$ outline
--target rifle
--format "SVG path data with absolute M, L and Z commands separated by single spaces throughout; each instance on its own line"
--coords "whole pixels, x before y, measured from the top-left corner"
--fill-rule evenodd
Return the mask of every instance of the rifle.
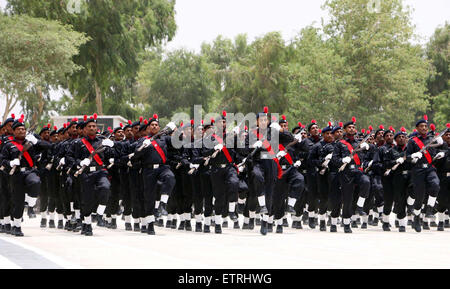
M 437 141 L 437 139 L 446 133 L 450 128 L 446 128 L 444 131 L 439 134 L 436 134 L 430 142 L 422 148 L 419 152 L 423 153 L 423 152 L 429 148 L 434 147 L 436 147 L 437 146 L 432 144 L 436 141 Z M 400 165 L 400 163 L 396 163 L 391 169 L 386 170 L 386 173 L 385 171 L 384 176 L 388 176 L 389 175 L 391 171 L 395 171 Z M 406 153 L 403 159 L 406 160 Z
M 96 149 L 96 150 L 92 152 L 88 158 L 91 162 L 95 155 L 96 155 L 105 151 L 106 147 L 102 146 Z M 83 173 L 83 172 L 87 166 L 85 165 L 84 165 L 73 175 L 76 177 Z
M 51 157 L 53 158 L 51 158 L 49 163 L 47 164 L 45 168 L 49 171 L 52 169 L 53 164 L 54 160 L 54 156 Z
M 361 151 L 361 149 L 359 148 L 361 144 L 366 142 L 370 137 L 372 135 L 368 134 L 363 140 L 359 142 L 357 146 L 353 151 L 351 155 L 352 156 L 353 156 L 357 153 Z M 339 168 L 339 172 L 341 172 L 346 168 L 347 164 L 346 162 L 345 164 L 344 164 Z
M 286 146 L 284 150 L 287 154 L 289 148 L 295 145 L 300 142 L 301 142 L 302 139 L 300 140 L 296 138 L 296 137 L 300 135 L 301 137 L 301 133 L 299 133 L 294 136 L 294 141 L 293 141 Z M 280 159 L 279 157 L 278 159 Z
M 327 160 L 325 160 L 322 164 L 323 169 L 321 169 L 319 173 L 320 175 L 324 175 L 325 172 L 328 167 L 329 163 L 330 163 L 331 159 Z
M 161 130 L 156 134 L 149 139 L 151 143 L 153 141 L 158 137 L 167 134 L 169 134 L 173 132 L 173 129 L 171 127 L 167 126 L 162 130 Z M 149 146 L 149 145 L 142 144 L 138 149 L 137 147 L 137 152 L 141 152 L 141 151 Z
M 24 153 L 28 151 L 33 145 L 32 145 L 30 141 L 29 143 L 28 140 L 23 146 L 23 148 L 22 153 L 21 151 L 18 157 L 19 160 L 21 161 L 22 158 Z M 14 174 L 17 168 L 17 165 L 15 165 L 11 170 L 9 174 L 11 177 Z

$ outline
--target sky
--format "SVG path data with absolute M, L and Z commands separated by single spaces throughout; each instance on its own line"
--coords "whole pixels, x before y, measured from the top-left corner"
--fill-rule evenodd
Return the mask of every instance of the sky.
M 326 21 L 326 12 L 320 8 L 326 0 L 176 0 L 176 22 L 178 27 L 174 39 L 165 46 L 169 50 L 185 48 L 199 53 L 202 42 L 211 42 L 219 35 L 233 39 L 237 34 L 246 33 L 250 42 L 268 32 L 277 31 L 281 32 L 286 41 L 290 40 L 303 28 L 309 25 L 320 26 L 323 17 Z M 404 0 L 404 3 L 413 8 L 412 21 L 416 28 L 416 32 L 422 39 L 419 43 L 425 43 L 434 32 L 437 27 L 450 20 L 450 0 Z M 0 116 L 3 112 L 4 97 L 0 96 Z M 0 7 L 4 8 L 7 0 L 0 0 Z M 17 107 L 13 112 L 19 115 L 21 108 Z

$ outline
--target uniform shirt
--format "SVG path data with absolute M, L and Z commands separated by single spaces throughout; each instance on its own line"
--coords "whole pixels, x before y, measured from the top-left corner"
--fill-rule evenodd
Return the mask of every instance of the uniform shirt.
M 325 142 L 324 140 L 320 140 L 322 141 L 316 143 L 312 148 L 309 155 L 308 160 L 308 164 L 310 167 L 317 168 L 319 171 L 323 168 L 322 165 L 324 163 L 326 155 L 333 153 L 335 144 L 334 142 L 330 143 Z M 332 166 L 331 162 L 330 160 L 329 166 L 330 170 L 336 170 L 336 168 Z
M 80 162 L 85 159 L 88 158 L 91 154 L 84 143 L 80 139 L 73 141 L 73 145 L 71 145 L 67 154 L 67 159 L 69 159 L 72 165 L 77 167 L 80 166 Z M 103 162 L 106 167 L 109 163 L 108 162 L 109 159 L 114 157 L 114 153 L 112 148 L 106 147 L 105 151 L 101 153 L 97 154 Z M 95 150 L 102 146 L 102 141 L 105 139 L 98 136 L 94 136 L 93 138 L 89 137 L 84 137 L 83 139 L 87 140 Z M 93 157 L 89 166 L 100 166 Z
M 13 139 L 9 140 L 3 145 L 1 154 L 2 156 L 2 165 L 6 168 L 10 168 L 10 161 L 14 160 L 14 159 L 18 158 L 21 153 L 17 147 L 13 142 L 16 142 L 22 145 L 24 145 L 29 142 L 25 140 L 19 140 Z M 36 152 L 42 149 L 47 149 L 51 147 L 51 144 L 45 141 L 39 140 L 36 144 L 31 146 L 27 151 L 30 156 L 34 166 L 36 166 L 37 162 L 37 154 Z M 31 168 L 28 162 L 25 157 L 22 157 L 20 163 L 20 167 Z
M 167 159 L 168 155 L 167 147 L 171 144 L 170 136 L 160 136 L 154 140 L 159 147 L 163 152 L 167 162 L 164 163 L 163 159 L 160 155 L 152 143 L 150 145 L 139 152 L 138 149 L 143 143 L 148 137 L 141 138 L 137 143 L 135 147 L 135 151 L 134 151 L 136 159 L 140 159 L 142 167 L 145 167 L 156 164 L 169 164 Z M 148 138 L 152 137 L 150 135 Z
M 419 147 L 413 139 L 412 137 L 408 142 L 407 147 L 406 154 L 408 158 L 407 160 L 411 161 L 410 157 L 412 154 L 420 151 Z M 425 147 L 433 138 L 432 136 L 428 135 L 424 137 L 422 135 L 418 134 L 415 136 L 420 140 L 421 140 Z M 425 164 L 429 164 L 424 154 L 423 154 L 422 158 L 417 160 L 417 161 L 414 165 L 413 163 L 413 168 L 418 168 Z M 433 148 L 429 148 L 427 149 L 430 154 L 431 159 L 433 159 L 436 154 L 437 149 Z
M 343 164 L 342 159 L 348 156 L 351 158 L 351 162 L 346 166 L 346 170 L 348 170 L 351 164 L 355 165 L 355 163 L 354 159 L 346 145 L 344 144 L 340 141 L 338 141 L 335 145 L 331 162 L 334 167 L 340 168 Z M 359 142 L 352 138 L 344 137 L 343 141 L 344 140 L 350 144 L 353 148 L 354 149 L 358 146 Z M 357 154 L 360 159 L 362 165 L 362 163 L 363 154 L 359 151 Z M 350 169 L 353 170 L 357 170 L 359 169 L 355 167 L 355 169 Z

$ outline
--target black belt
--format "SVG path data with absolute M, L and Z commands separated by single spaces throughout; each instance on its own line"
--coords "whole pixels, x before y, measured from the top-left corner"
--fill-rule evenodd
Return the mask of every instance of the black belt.
M 209 165 L 210 170 L 212 168 L 225 168 L 230 164 L 226 163 L 228 164 L 213 164 Z
M 144 168 L 153 169 L 157 169 L 163 166 L 165 164 L 146 164 L 145 166 L 144 164 Z

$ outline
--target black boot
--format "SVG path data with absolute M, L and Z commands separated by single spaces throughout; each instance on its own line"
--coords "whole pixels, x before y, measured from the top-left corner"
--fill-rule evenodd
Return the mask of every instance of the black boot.
M 160 213 L 160 215 L 165 216 L 169 215 L 168 214 L 168 213 L 166 208 L 167 204 L 162 202 L 161 201 L 159 209 Z
M 326 221 L 325 220 L 321 220 L 320 223 L 320 231 L 326 231 Z
M 303 229 L 301 221 L 297 221 L 297 223 L 295 229 Z
M 81 219 L 77 219 L 75 225 L 74 230 L 73 228 L 73 232 L 77 232 L 76 233 L 80 232 L 82 225 Z
M 379 219 L 378 218 L 374 218 L 372 226 L 373 225 L 374 226 L 378 226 Z
M 421 227 L 420 220 L 419 216 L 414 216 L 413 228 L 414 228 L 416 232 L 421 232 Z
M 47 226 L 47 219 L 44 218 L 42 219 L 41 220 L 40 228 L 46 228 Z
M 192 221 L 188 220 L 185 222 L 185 230 L 188 231 L 192 231 L 191 222 Z
M 160 218 L 159 220 L 158 218 L 157 226 L 160 227 L 164 227 L 164 222 L 162 218 Z
M 85 237 L 86 236 L 93 236 L 93 231 L 92 226 L 93 225 L 90 224 L 86 225 Z
M 273 224 L 269 223 L 267 225 L 267 232 L 269 233 L 273 233 Z
M 53 220 L 49 220 L 49 228 L 56 228 L 55 223 L 55 221 Z
M 297 224 L 297 222 L 300 222 L 298 221 L 293 221 L 292 224 L 292 228 L 296 228 Z
M 429 224 L 426 220 L 426 223 L 424 220 L 423 225 L 423 230 L 430 230 Z
M 364 222 L 361 224 L 361 229 L 367 229 L 368 224 Z
M 276 233 L 281 234 L 283 233 L 283 226 L 281 225 L 277 225 L 276 232 Z
M 0 225 L 0 233 L 5 233 L 4 229 L 4 225 Z
M 286 218 L 283 218 L 283 221 L 282 226 L 285 227 L 289 227 L 289 226 L 288 222 Z
M 134 223 L 134 229 L 132 229 L 136 232 L 139 232 L 140 230 L 140 224 L 138 223 Z
M 398 230 L 399 228 L 399 232 L 406 232 L 406 230 L 405 226 L 399 226 Z
M 141 233 L 147 233 L 147 226 L 142 225 L 141 228 Z
M 437 224 L 434 220 L 430 222 L 430 227 L 437 227 L 438 225 Z
M 112 218 L 110 226 L 110 229 L 117 229 L 117 225 L 116 218 Z
M 263 214 L 268 214 L 268 210 L 266 206 L 262 206 L 260 209 L 260 212 L 258 213 Z
M 266 235 L 267 233 L 267 223 L 266 221 L 262 221 L 261 224 L 260 232 L 262 235 Z
M 364 212 L 363 207 L 358 207 L 357 205 L 356 212 L 359 216 L 367 216 L 367 214 L 368 213 Z
M 395 227 L 398 228 L 399 228 L 399 221 L 397 220 L 395 220 Z
M 361 225 L 361 219 L 359 218 L 357 218 L 356 223 L 357 225 Z
M 210 233 L 210 226 L 205 224 L 203 230 L 204 233 Z
M 104 223 L 102 215 L 97 215 L 97 226 L 100 227 L 105 227 L 105 223 Z
M 350 227 L 350 225 L 344 225 L 344 232 L 347 233 L 352 233 L 352 231 Z
M 237 208 L 237 212 L 238 214 L 242 214 L 244 213 L 245 205 L 246 204 L 239 204 L 238 202 Z
M 229 216 L 232 221 L 233 222 L 239 221 L 238 220 L 238 219 L 237 215 L 233 212 L 229 212 L 228 216 Z
M 444 222 L 439 222 L 437 227 L 437 231 L 444 231 Z
M 368 225 L 371 225 L 372 227 L 373 223 L 373 218 L 374 220 L 373 215 L 369 215 L 368 220 Z
M 260 218 L 256 218 L 255 222 L 256 226 L 260 226 L 261 224 L 261 219 Z
M 36 218 L 36 213 L 35 215 L 33 207 L 28 207 L 28 211 L 27 214 L 28 212 L 28 216 L 31 220 L 31 218 Z
M 86 230 L 87 226 L 85 223 L 82 224 L 81 235 L 85 235 L 86 234 Z
M 222 229 L 220 224 L 215 224 L 215 233 L 217 234 L 221 234 L 222 233 Z
M 175 220 L 172 220 L 171 229 L 176 229 L 177 227 L 177 219 L 173 219 Z
M 154 222 L 152 222 L 148 224 L 147 229 L 147 234 L 150 235 L 155 235 L 154 224 Z
M 331 225 L 330 228 L 330 232 L 337 232 L 337 226 L 335 225 Z
M 327 221 L 326 226 L 331 226 L 331 217 L 329 217 Z
M 249 221 L 249 230 L 253 230 L 255 226 L 255 218 L 250 218 Z
M 358 228 L 358 226 L 356 222 L 357 221 L 352 221 L 351 223 L 351 227 L 354 228 Z
M 133 229 L 131 223 L 125 223 L 125 230 L 128 231 L 132 231 Z
M 222 226 L 224 228 L 228 228 L 228 221 L 223 221 Z
M 196 222 L 196 225 L 195 232 L 202 232 L 202 223 L 200 222 Z
M 413 225 L 413 221 L 409 219 L 408 218 L 407 225 L 412 226 Z
M 293 207 L 289 205 L 288 204 L 286 211 L 286 213 L 293 214 L 297 213 L 296 212 L 294 208 L 295 207 Z
M 233 229 L 240 229 L 239 222 L 237 221 L 235 221 L 233 227 Z
M 7 234 L 12 234 L 12 231 L 11 224 L 6 224 L 4 228 L 4 232 Z
M 428 205 L 426 206 L 425 217 L 428 219 L 434 219 L 435 217 L 433 210 L 433 207 L 432 207 Z
M 387 231 L 391 231 L 389 227 L 389 223 L 385 222 L 384 221 L 382 225 L 383 231 L 389 232 Z
M 313 218 L 309 218 L 308 222 L 309 226 L 311 229 L 315 229 L 315 219 Z
M 178 227 L 178 230 L 184 230 L 186 225 L 184 224 L 187 222 L 183 221 L 180 221 L 180 223 Z
M 167 220 L 166 222 L 166 226 L 164 227 L 168 228 L 171 228 L 172 220 Z
M 248 224 L 244 222 L 243 225 L 242 229 L 245 230 L 249 230 L 249 224 Z
M 444 224 L 444 228 L 450 228 L 450 220 L 445 220 Z
M 21 229 L 21 227 L 15 227 L 14 234 L 14 236 L 19 237 L 23 237 L 24 235 Z

